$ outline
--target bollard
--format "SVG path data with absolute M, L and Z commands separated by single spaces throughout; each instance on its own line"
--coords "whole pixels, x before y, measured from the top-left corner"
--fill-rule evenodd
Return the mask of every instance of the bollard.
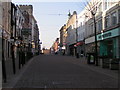
M 110 63 L 110 69 L 113 70 L 119 70 L 119 59 L 115 58 L 116 59 L 112 59 Z

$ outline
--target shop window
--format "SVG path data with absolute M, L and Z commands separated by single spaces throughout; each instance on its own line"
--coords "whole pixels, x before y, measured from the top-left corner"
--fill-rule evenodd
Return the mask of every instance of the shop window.
M 116 25 L 117 23 L 117 16 L 116 12 L 115 12 L 111 14 L 111 25 Z

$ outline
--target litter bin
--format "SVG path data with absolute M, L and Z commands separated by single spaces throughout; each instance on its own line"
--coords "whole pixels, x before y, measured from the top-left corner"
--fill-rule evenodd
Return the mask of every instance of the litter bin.
M 87 53 L 87 63 L 90 64 L 95 64 L 95 54 L 93 53 Z
M 111 59 L 110 64 L 110 69 L 113 70 L 119 70 L 119 63 L 120 59 L 114 58 L 115 59 Z
M 98 66 L 102 67 L 102 63 L 103 57 L 102 56 L 98 56 Z
M 107 57 L 109 56 L 103 56 L 102 59 L 102 68 L 109 68 L 110 64 L 110 58 Z

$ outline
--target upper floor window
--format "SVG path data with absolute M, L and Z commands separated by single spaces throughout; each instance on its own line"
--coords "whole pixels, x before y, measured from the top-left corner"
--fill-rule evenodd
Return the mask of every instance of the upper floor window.
M 102 10 L 102 3 L 100 3 L 98 7 L 98 12 L 99 14 Z
M 110 25 L 110 16 L 106 16 L 105 19 L 105 28 L 108 28 Z
M 100 31 L 102 30 L 102 19 L 100 19 L 97 24 L 97 28 L 99 32 Z
M 107 0 L 105 0 L 104 5 L 105 11 L 108 7 L 108 5 Z
M 104 0 L 104 10 L 105 10 L 111 7 L 113 0 Z
M 111 25 L 113 25 L 117 24 L 117 16 L 116 12 L 115 12 L 111 14 Z
M 93 34 L 94 32 L 94 26 L 95 25 L 91 24 L 91 32 L 89 33 Z
M 120 8 L 118 11 L 118 20 L 119 18 L 118 22 L 120 23 Z

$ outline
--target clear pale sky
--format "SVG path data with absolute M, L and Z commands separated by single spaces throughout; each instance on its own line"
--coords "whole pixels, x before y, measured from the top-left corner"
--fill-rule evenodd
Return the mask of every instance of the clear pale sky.
M 72 13 L 74 12 L 72 11 L 77 11 L 78 15 L 80 13 L 84 6 L 85 5 L 81 2 L 18 2 L 14 0 L 11 1 L 16 4 L 20 4 L 29 5 L 29 4 L 33 5 L 33 11 L 35 18 L 37 21 L 39 28 L 40 36 L 40 40 L 42 43 L 42 47 L 49 48 L 51 47 L 56 38 L 58 38 L 60 36 L 59 33 L 60 28 L 66 23 L 68 17 L 67 15 L 70 9 L 71 14 Z

